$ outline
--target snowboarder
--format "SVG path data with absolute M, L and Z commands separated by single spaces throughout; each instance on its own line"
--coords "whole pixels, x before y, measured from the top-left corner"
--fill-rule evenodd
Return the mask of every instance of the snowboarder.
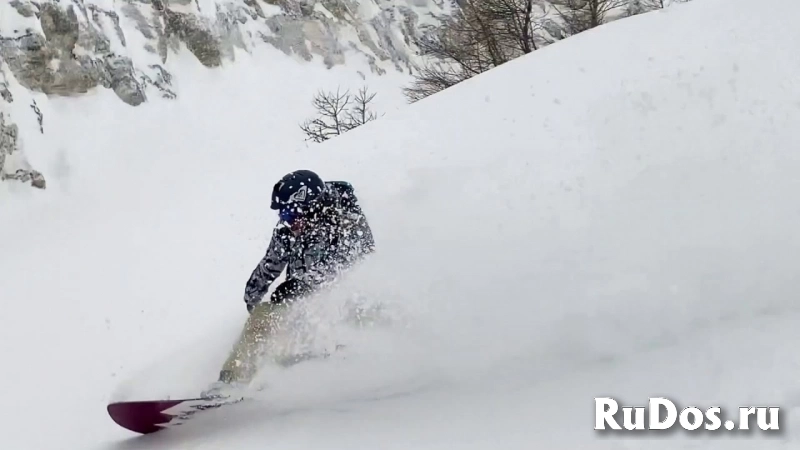
M 265 254 L 250 275 L 244 290 L 244 301 L 249 315 L 241 335 L 220 372 L 219 379 L 202 396 L 219 396 L 231 384 L 247 384 L 254 374 L 258 355 L 258 345 L 267 338 L 279 319 L 283 309 L 293 301 L 313 293 L 321 287 L 335 280 L 338 274 L 347 269 L 374 251 L 375 245 L 371 229 L 354 193 L 354 188 L 350 183 L 342 181 L 324 181 L 311 170 L 297 170 L 282 177 L 273 187 L 271 209 L 279 211 L 279 219 Z M 266 302 L 262 301 L 272 283 L 286 269 L 285 281 L 276 287 Z

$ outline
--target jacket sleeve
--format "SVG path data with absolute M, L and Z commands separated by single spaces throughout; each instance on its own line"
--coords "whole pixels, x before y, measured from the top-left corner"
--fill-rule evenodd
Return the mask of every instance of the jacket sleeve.
M 288 261 L 288 245 L 286 241 L 286 237 L 280 228 L 276 228 L 273 234 L 267 250 L 265 254 L 256 266 L 246 284 L 244 299 L 245 303 L 252 305 L 259 303 L 268 290 L 270 285 L 281 273 L 286 266 Z
M 361 208 L 355 193 L 354 187 L 347 182 L 344 191 L 344 205 L 347 209 L 348 215 L 352 223 L 351 228 L 352 238 L 358 243 L 359 249 L 359 254 L 366 255 L 375 251 L 375 238 L 373 237 L 367 216 Z
M 353 208 L 353 215 L 355 223 L 354 226 L 354 232 L 361 245 L 362 250 L 365 255 L 375 251 L 375 243 L 373 234 L 365 214 L 364 214 L 359 205 L 356 204 Z

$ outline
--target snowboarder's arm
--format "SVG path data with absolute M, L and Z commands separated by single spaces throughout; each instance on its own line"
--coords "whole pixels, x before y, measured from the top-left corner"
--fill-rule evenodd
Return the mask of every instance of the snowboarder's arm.
M 369 225 L 367 218 L 358 202 L 358 200 L 352 192 L 350 201 L 348 205 L 350 216 L 354 222 L 352 228 L 354 234 L 354 238 L 359 242 L 363 253 L 365 254 L 372 253 L 375 249 L 375 243 L 372 231 Z
M 369 225 L 367 218 L 358 205 L 355 206 L 355 215 L 356 219 L 355 228 L 355 232 L 361 243 L 364 253 L 366 254 L 374 252 L 375 248 L 375 243 L 372 231 Z
M 351 228 L 352 236 L 360 245 L 364 254 L 371 253 L 375 250 L 375 242 L 371 228 L 355 194 L 355 190 L 351 184 L 347 182 L 332 182 L 336 187 L 342 191 L 344 201 L 342 205 L 346 208 L 349 217 L 352 221 Z
M 265 254 L 253 271 L 246 284 L 244 299 L 245 303 L 250 306 L 260 303 L 273 281 L 281 274 L 287 263 L 288 251 L 288 247 L 285 241 L 286 237 L 282 235 L 281 230 L 276 229 Z

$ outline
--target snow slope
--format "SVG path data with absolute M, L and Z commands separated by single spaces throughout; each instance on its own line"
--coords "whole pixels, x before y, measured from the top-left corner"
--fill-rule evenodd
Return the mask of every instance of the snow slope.
M 3 295 L 0 340 L 5 401 L 3 448 L 59 449 L 444 448 L 567 449 L 796 448 L 800 358 L 796 352 L 798 312 L 799 189 L 800 97 L 799 29 L 785 18 L 800 13 L 800 5 L 790 0 L 767 0 L 761 9 L 744 0 L 697 0 L 668 10 L 623 20 L 559 42 L 318 146 L 305 148 L 281 134 L 291 125 L 277 114 L 264 121 L 265 98 L 280 106 L 282 91 L 264 82 L 257 56 L 235 69 L 196 77 L 188 88 L 207 93 L 130 110 L 119 108 L 102 94 L 53 105 L 75 113 L 58 133 L 68 151 L 67 156 L 39 155 L 43 163 L 65 166 L 56 189 L 24 194 L 2 206 L 1 224 L 0 279 Z M 352 180 L 373 225 L 380 252 L 335 289 L 297 311 L 312 328 L 311 347 L 347 342 L 345 354 L 285 370 L 265 368 L 259 401 L 215 411 L 183 427 L 136 439 L 106 418 L 104 407 L 111 399 L 193 395 L 212 381 L 246 314 L 240 297 L 244 282 L 263 251 L 275 218 L 266 203 L 274 179 L 297 167 L 312 167 L 328 178 Z M 667 396 L 682 406 L 782 406 L 781 431 L 603 434 L 594 431 L 594 397 L 611 395 L 627 405 L 644 405 L 651 396 Z M 386 311 L 377 325 L 358 330 L 345 317 L 354 302 Z M 296 68 L 299 85 L 308 73 Z

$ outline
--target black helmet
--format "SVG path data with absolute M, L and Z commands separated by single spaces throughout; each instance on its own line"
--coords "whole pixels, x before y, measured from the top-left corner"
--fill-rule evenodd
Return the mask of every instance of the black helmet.
M 287 174 L 273 186 L 271 209 L 279 210 L 281 218 L 290 223 L 293 218 L 315 212 L 318 201 L 323 195 L 326 189 L 325 183 L 315 172 L 308 170 L 298 170 Z

